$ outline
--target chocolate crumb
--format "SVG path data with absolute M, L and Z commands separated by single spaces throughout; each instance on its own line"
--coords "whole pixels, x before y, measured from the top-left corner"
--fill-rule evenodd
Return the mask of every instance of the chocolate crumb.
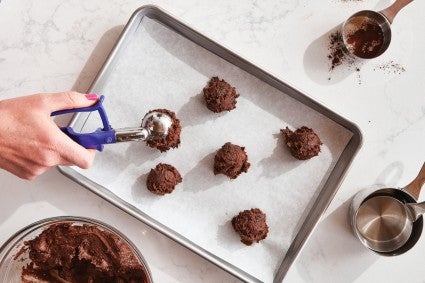
M 354 59 L 346 55 L 343 50 L 343 43 L 341 37 L 341 32 L 338 30 L 329 35 L 328 56 L 327 56 L 330 62 L 330 71 L 334 70 L 336 67 L 342 65 L 342 64 L 351 65 L 354 63 Z
M 347 69 L 351 71 L 355 71 L 357 74 L 357 79 L 359 84 L 361 84 L 361 69 L 360 67 L 361 63 L 357 61 L 353 58 L 346 54 L 343 50 L 343 45 L 341 32 L 338 30 L 329 35 L 328 53 L 327 57 L 330 65 L 329 70 L 330 74 L 328 78 L 329 82 L 332 78 L 331 73 L 339 66 L 343 66 Z
M 340 39 L 341 35 L 342 34 L 338 31 L 337 31 L 329 35 L 329 44 L 328 49 L 329 51 L 328 58 L 330 61 L 331 65 L 330 69 L 332 70 L 337 66 L 341 65 L 343 62 L 345 56 L 342 49 L 342 44 Z
M 356 67 L 355 70 L 356 71 L 358 84 L 361 85 L 362 83 L 361 75 L 360 70 L 362 70 L 358 67 Z
M 401 74 L 407 70 L 402 66 L 402 65 L 391 60 L 386 62 L 385 62 L 378 65 L 374 67 L 374 71 L 378 70 L 382 71 L 387 74 Z

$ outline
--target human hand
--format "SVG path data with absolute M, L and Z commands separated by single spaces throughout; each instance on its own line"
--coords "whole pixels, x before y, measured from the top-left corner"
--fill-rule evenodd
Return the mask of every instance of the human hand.
M 59 165 L 75 165 L 86 170 L 92 164 L 95 154 L 95 150 L 85 148 L 75 142 L 61 131 L 50 116 L 52 112 L 59 110 L 87 107 L 93 105 L 97 99 L 97 96 L 92 94 L 88 95 L 70 91 L 61 93 L 49 94 L 37 94 L 0 101 L 0 168 L 4 169 L 21 178 L 32 180 L 52 167 Z

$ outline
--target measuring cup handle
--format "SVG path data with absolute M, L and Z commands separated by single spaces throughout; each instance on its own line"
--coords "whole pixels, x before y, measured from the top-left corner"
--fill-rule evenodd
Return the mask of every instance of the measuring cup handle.
M 413 1 L 414 0 L 396 0 L 392 5 L 385 9 L 380 12 L 382 14 L 387 18 L 390 23 L 392 23 L 395 17 L 400 10 Z
M 425 182 L 425 161 L 424 163 L 416 178 L 411 182 L 407 185 L 405 186 L 404 190 L 405 190 L 411 194 L 411 195 L 417 199 L 419 199 L 419 196 L 421 189 Z

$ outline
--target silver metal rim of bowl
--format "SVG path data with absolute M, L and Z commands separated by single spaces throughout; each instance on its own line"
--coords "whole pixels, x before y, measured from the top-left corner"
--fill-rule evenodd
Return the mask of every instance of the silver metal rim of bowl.
M 67 222 L 73 222 L 85 224 L 98 226 L 102 229 L 106 230 L 116 235 L 127 243 L 133 251 L 138 259 L 146 271 L 148 277 L 149 283 L 153 283 L 152 275 L 149 267 L 145 259 L 137 247 L 123 234 L 115 228 L 101 221 L 91 218 L 76 216 L 55 216 L 57 217 L 46 218 L 35 222 L 26 226 L 15 233 L 0 247 L 0 266 L 2 266 L 4 261 L 15 246 L 26 236 L 31 233 L 38 229 L 43 227 L 47 227 L 53 224 Z

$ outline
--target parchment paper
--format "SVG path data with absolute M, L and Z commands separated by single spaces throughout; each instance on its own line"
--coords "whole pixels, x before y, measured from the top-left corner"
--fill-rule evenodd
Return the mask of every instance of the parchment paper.
M 172 31 L 153 20 L 145 17 L 131 39 L 111 66 L 110 74 L 102 85 L 98 85 L 92 92 L 105 95 L 105 107 L 113 128 L 138 126 L 146 112 L 155 108 L 166 108 L 175 112 L 183 125 L 180 148 L 163 153 L 148 147 L 143 142 L 123 143 L 106 146 L 104 152 L 97 154 L 94 164 L 89 170 L 76 169 L 77 171 L 110 190 L 121 198 L 200 246 L 259 279 L 268 282 L 272 281 L 276 270 L 303 220 L 303 215 L 314 197 L 320 197 L 320 190 L 351 137 L 352 133 L 336 123 Z M 299 161 L 292 157 L 286 148 L 280 130 L 286 126 L 295 129 L 304 125 L 313 128 L 324 143 L 320 155 L 307 161 Z M 231 226 L 230 220 L 241 211 L 257 207 L 266 212 L 269 231 L 267 238 L 258 244 L 245 246 Z M 224 175 L 213 175 L 214 153 L 227 141 L 246 147 L 251 167 L 248 172 L 231 181 Z M 240 94 L 235 111 L 216 114 L 206 108 L 201 93 L 210 78 L 216 75 L 234 85 Z M 171 195 L 158 196 L 149 192 L 145 185 L 148 172 L 159 162 L 173 164 L 183 176 L 183 181 Z M 82 131 L 91 131 L 101 126 L 98 115 L 91 115 Z

